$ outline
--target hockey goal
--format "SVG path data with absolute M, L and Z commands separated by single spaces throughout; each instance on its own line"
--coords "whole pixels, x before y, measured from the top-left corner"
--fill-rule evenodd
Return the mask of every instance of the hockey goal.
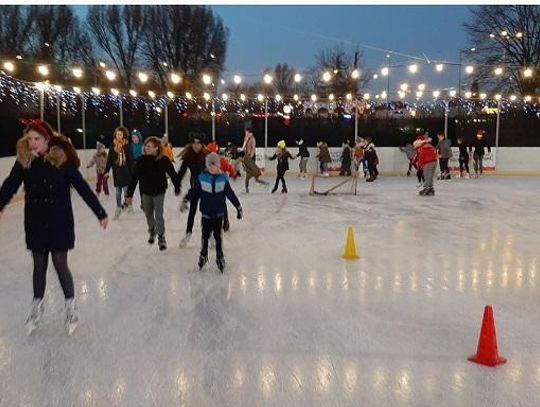
M 331 194 L 352 195 L 357 195 L 358 175 L 354 173 L 352 176 L 342 177 L 327 177 L 319 175 L 313 175 L 309 195 L 327 195 Z

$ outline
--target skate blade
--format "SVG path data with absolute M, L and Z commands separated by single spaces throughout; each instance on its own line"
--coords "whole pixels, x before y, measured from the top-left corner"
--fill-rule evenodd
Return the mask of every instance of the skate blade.
M 73 334 L 77 327 L 77 324 L 68 324 L 67 327 L 67 332 L 68 336 L 71 336 Z
M 37 329 L 38 325 L 34 324 L 26 324 L 26 332 L 27 336 L 31 336 L 33 332 Z

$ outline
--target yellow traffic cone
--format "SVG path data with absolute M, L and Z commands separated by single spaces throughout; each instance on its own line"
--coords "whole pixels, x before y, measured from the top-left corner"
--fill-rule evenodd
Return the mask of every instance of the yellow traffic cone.
M 351 226 L 348 228 L 347 239 L 345 249 L 345 251 L 343 255 L 343 258 L 348 259 L 356 259 L 360 258 L 357 256 L 354 238 L 353 228 Z

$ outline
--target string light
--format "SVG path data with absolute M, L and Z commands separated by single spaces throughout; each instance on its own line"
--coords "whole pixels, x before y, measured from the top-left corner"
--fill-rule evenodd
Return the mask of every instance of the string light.
M 439 90 L 435 90 L 434 92 L 433 90 L 433 96 L 434 98 L 438 98 L 440 96 L 440 92 Z
M 479 96 L 481 97 L 479 98 L 483 100 L 487 98 L 487 94 L 486 93 L 481 93 Z
M 143 83 L 146 83 L 148 80 L 148 74 L 147 74 L 143 72 L 139 72 L 138 75 L 139 80 Z
M 515 95 L 511 95 L 510 98 L 510 99 L 512 102 L 516 101 L 517 97 Z
M 106 77 L 111 81 L 115 80 L 116 78 L 116 73 L 112 71 L 108 70 L 105 73 Z
M 354 69 L 351 74 L 351 75 L 353 79 L 357 79 L 359 77 L 359 73 L 358 69 Z
M 260 102 L 262 102 L 264 100 L 264 96 L 262 94 L 258 94 L 257 96 L 257 100 Z
M 58 85 L 54 85 L 54 88 L 56 92 L 61 92 L 63 90 L 62 86 Z
M 167 91 L 167 93 L 166 93 L 168 98 L 173 99 L 174 99 L 174 93 L 171 91 Z
M 451 90 L 449 93 L 450 97 L 455 97 L 457 92 L 455 90 Z
M 114 96 L 118 96 L 119 95 L 119 91 L 117 89 L 113 88 L 111 88 L 111 92 Z
M 297 83 L 301 81 L 302 80 L 302 76 L 298 73 L 297 72 L 294 76 L 294 81 Z
M 270 84 L 273 80 L 272 76 L 268 75 L 270 74 L 265 74 L 263 78 L 263 79 L 266 84 Z
M 524 99 L 525 101 L 526 102 L 531 102 L 532 98 L 532 97 L 528 95 L 527 96 L 526 95 Z
M 43 76 L 48 76 L 49 72 L 49 71 L 48 67 L 44 65 L 40 65 L 39 67 L 38 65 L 38 72 Z
M 351 101 L 352 99 L 352 95 L 351 93 L 347 93 L 346 96 L 346 100 Z
M 423 93 L 422 91 L 418 91 L 417 90 L 416 95 L 417 98 L 421 98 L 423 94 Z
M 332 76 L 331 76 L 330 72 L 325 72 L 322 77 L 322 78 L 325 82 L 329 82 L 330 81 Z
M 15 65 L 11 62 L 8 61 L 3 64 L 4 69 L 5 69 L 10 72 L 14 72 L 15 68 Z
M 369 100 L 370 99 L 370 95 L 369 93 L 365 93 L 363 96 L 363 97 L 365 100 Z
M 155 99 L 156 95 L 157 94 L 153 91 L 149 90 L 148 93 L 149 97 L 153 99 Z
M 180 75 L 179 75 L 176 73 L 171 73 L 170 77 L 173 84 L 177 84 L 180 83 L 181 79 Z
M 18 55 L 17 54 L 16 59 L 21 60 L 24 58 L 20 55 Z
M 389 68 L 387 67 L 383 67 L 381 70 L 381 74 L 384 76 L 388 76 L 389 74 Z
M 224 93 L 222 95 L 222 99 L 223 101 L 227 101 L 229 99 L 228 94 Z
M 533 72 L 531 68 L 526 68 L 528 69 L 525 69 L 523 73 L 524 77 L 528 78 L 532 76 Z
M 500 67 L 496 67 L 494 71 L 495 75 L 501 75 L 503 73 L 503 69 Z
M 299 102 L 299 96 L 296 94 L 293 95 L 293 100 L 297 102 L 298 100 Z
M 95 87 L 93 87 L 92 90 L 93 93 L 97 95 L 100 95 L 101 94 L 101 90 L 99 88 Z
M 133 97 L 137 97 L 137 92 L 134 90 L 129 90 L 129 94 Z
M 190 92 L 186 92 L 185 95 L 188 100 L 191 100 L 192 98 L 192 94 Z M 173 98 L 171 97 L 170 97 L 171 99 Z
M 405 91 L 403 92 L 407 91 L 408 87 L 408 84 L 407 83 L 403 83 L 401 84 L 400 85 L 400 90 Z
M 240 98 L 243 103 L 246 99 L 246 98 L 245 94 L 241 93 L 243 94 L 240 94 Z
M 435 66 L 437 72 L 442 72 L 444 68 L 444 65 L 442 64 L 437 64 L 436 67 Z
M 465 70 L 467 74 L 472 74 L 474 71 L 474 67 L 470 65 L 468 66 L 466 66 Z
M 502 97 L 501 94 L 497 94 L 494 96 L 495 100 L 499 101 L 500 100 L 501 100 Z
M 237 75 L 234 75 L 233 79 L 234 83 L 238 85 L 239 84 L 243 81 L 242 80 L 241 76 Z
M 418 65 L 417 64 L 413 64 L 408 67 L 409 72 L 413 73 L 413 74 L 417 72 L 418 68 Z
M 278 102 L 280 102 L 282 99 L 281 95 L 277 94 L 275 97 L 275 100 Z
M 83 70 L 80 68 L 73 68 L 72 71 L 73 75 L 77 78 L 81 78 L 83 75 Z
M 334 99 L 334 95 L 333 94 L 329 94 L 328 98 L 329 98 L 330 101 L 333 101 Z
M 378 79 L 378 74 L 373 74 L 373 79 Z
M 99 62 L 100 67 L 102 68 L 106 68 L 106 64 L 103 62 Z
M 472 97 L 472 92 L 468 91 L 466 92 L 465 93 L 465 98 L 469 99 L 470 98 Z
M 78 94 L 82 93 L 81 92 L 81 88 L 76 86 L 74 88 L 73 86 L 73 91 Z
M 203 82 L 205 85 L 209 85 L 212 81 L 212 80 L 211 76 L 207 74 L 203 74 L 202 77 Z

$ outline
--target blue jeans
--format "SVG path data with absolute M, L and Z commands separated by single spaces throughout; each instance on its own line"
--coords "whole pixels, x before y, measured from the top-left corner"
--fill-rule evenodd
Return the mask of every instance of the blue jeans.
M 122 191 L 124 195 L 124 197 L 127 193 L 128 186 L 124 186 L 122 187 L 115 187 L 116 191 L 116 200 L 117 206 L 118 208 L 122 207 Z

